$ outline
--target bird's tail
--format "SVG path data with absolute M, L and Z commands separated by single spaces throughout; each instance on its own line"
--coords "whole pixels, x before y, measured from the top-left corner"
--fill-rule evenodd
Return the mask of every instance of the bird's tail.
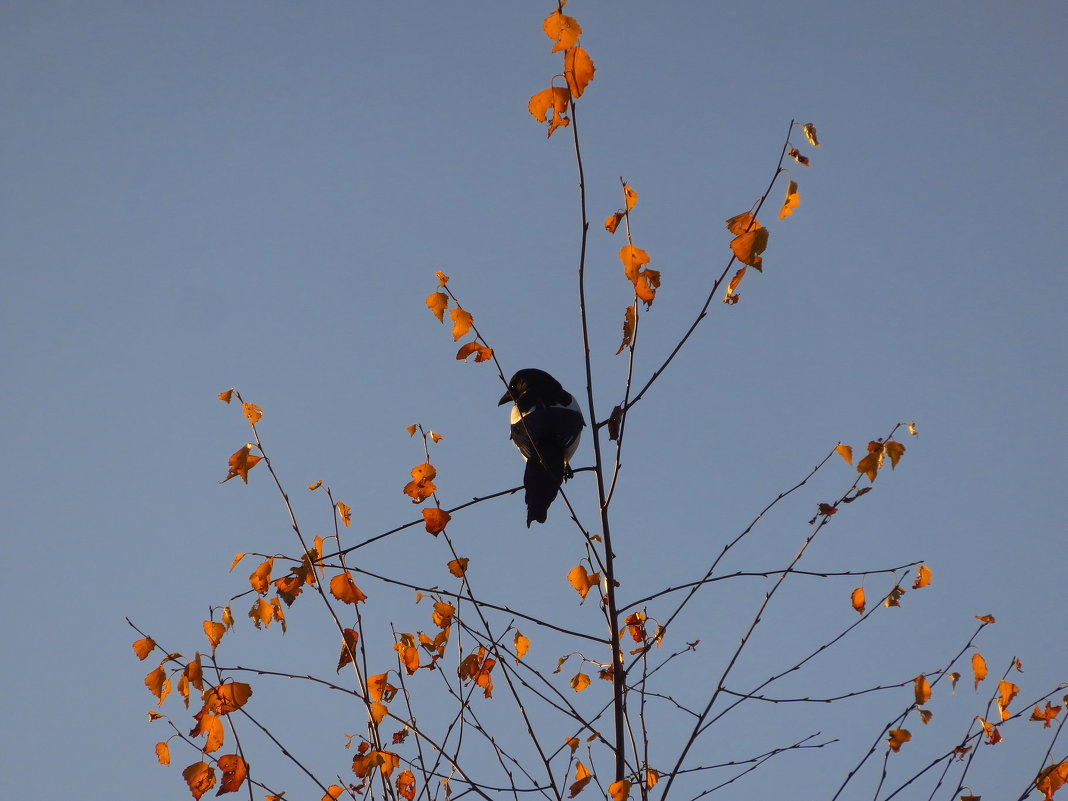
M 537 458 L 527 459 L 524 475 L 525 499 L 528 511 L 527 528 L 534 521 L 545 524 L 549 507 L 558 494 L 564 475 L 564 465 L 561 452 L 558 459 L 548 462 L 551 466 L 548 470 Z

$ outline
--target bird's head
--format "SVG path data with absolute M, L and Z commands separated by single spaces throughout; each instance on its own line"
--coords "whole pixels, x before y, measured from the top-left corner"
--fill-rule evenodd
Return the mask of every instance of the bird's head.
M 499 400 L 498 405 L 503 405 L 509 402 L 514 402 L 524 413 L 537 404 L 558 402 L 559 397 L 568 395 L 561 384 L 547 372 L 534 368 L 525 368 L 515 373 L 509 382 L 507 390 Z

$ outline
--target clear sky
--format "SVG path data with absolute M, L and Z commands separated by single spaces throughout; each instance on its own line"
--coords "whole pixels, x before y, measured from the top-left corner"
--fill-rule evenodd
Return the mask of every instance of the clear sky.
M 3 515 L 7 572 L 0 763 L 7 798 L 184 798 L 181 752 L 170 769 L 155 764 L 144 672 L 129 649 L 128 615 L 172 650 L 205 648 L 199 626 L 209 607 L 243 590 L 245 567 L 226 573 L 235 551 L 292 552 L 287 520 L 265 473 L 220 486 L 228 456 L 249 437 L 239 414 L 214 397 L 232 385 L 266 410 L 261 433 L 312 534 L 327 532 L 328 508 L 301 487 L 322 478 L 355 510 L 354 541 L 413 518 L 401 488 L 422 453 L 403 428 L 417 421 L 446 435 L 434 454 L 445 506 L 517 484 L 521 473 L 492 369 L 453 360 L 455 345 L 422 304 L 442 269 L 509 371 L 538 365 L 584 394 L 575 286 L 578 227 L 574 155 L 565 131 L 548 140 L 525 106 L 561 67 L 540 27 L 553 3 L 0 1 L 0 316 L 3 375 Z M 979 642 L 995 677 L 1018 655 L 1023 702 L 1067 679 L 1064 481 L 1066 367 L 1067 5 L 1062 2 L 611 3 L 571 1 L 598 71 L 578 109 L 590 207 L 589 293 L 600 414 L 617 402 L 626 362 L 615 353 L 628 286 L 600 220 L 619 206 L 619 175 L 640 192 L 633 233 L 664 277 L 659 297 L 643 319 L 636 371 L 644 381 L 690 322 L 729 254 L 723 220 L 748 208 L 766 187 L 791 117 L 816 123 L 822 143 L 808 170 L 794 164 L 801 205 L 788 221 L 762 214 L 771 231 L 763 275 L 747 275 L 738 306 L 714 304 L 709 318 L 630 418 L 615 530 L 626 592 L 695 578 L 762 506 L 802 477 L 839 439 L 859 448 L 900 421 L 917 421 L 902 464 L 832 522 L 803 567 L 831 570 L 889 567 L 924 558 L 935 579 L 788 690 L 818 694 L 904 680 L 942 666 L 987 612 L 998 617 Z M 521 605 L 596 623 L 562 580 L 583 550 L 561 507 L 528 533 L 518 495 L 458 517 L 449 532 Z M 810 709 L 762 706 L 708 746 L 703 761 L 746 756 L 748 725 L 789 720 L 774 746 L 798 731 L 844 737 L 836 747 L 790 757 L 743 787 L 755 796 L 792 787 L 816 796 L 837 783 L 910 694 L 902 689 L 867 707 L 858 702 L 809 721 Z M 850 622 L 849 580 L 798 582 L 771 611 L 744 671 L 759 679 Z M 794 555 L 816 506 L 853 480 L 838 461 L 806 496 L 772 516 L 732 569 L 774 568 Z M 969 782 L 985 798 L 1016 798 L 1042 761 L 1039 726 L 1024 724 Z M 766 586 L 755 582 L 710 595 L 678 639 L 734 643 Z M 931 709 L 961 719 L 960 727 L 913 734 L 916 759 L 953 745 L 991 687 L 975 698 L 967 681 Z M 426 534 L 413 531 L 364 557 L 366 568 L 401 573 L 424 558 L 445 562 Z M 344 768 L 341 734 L 361 728 L 353 722 L 312 728 L 301 743 Z M 283 667 L 279 634 L 234 635 L 249 662 Z M 581 473 L 569 493 L 591 517 L 591 482 Z M 426 625 L 405 599 L 396 616 L 402 631 Z M 330 675 L 337 646 L 325 633 L 322 657 L 308 662 Z M 292 776 L 292 798 L 320 797 Z

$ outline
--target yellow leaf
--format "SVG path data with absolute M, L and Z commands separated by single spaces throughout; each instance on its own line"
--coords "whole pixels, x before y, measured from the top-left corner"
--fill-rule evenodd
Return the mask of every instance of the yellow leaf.
M 404 487 L 403 492 L 413 499 L 413 503 L 420 503 L 433 495 L 436 490 L 436 485 L 432 482 L 436 475 L 436 469 L 428 462 L 417 466 L 411 470 L 412 481 Z
M 229 572 L 232 572 L 239 562 L 244 558 L 245 554 L 243 553 L 237 553 L 234 558 L 230 567 Z
M 659 782 L 659 773 L 650 767 L 646 772 L 646 786 L 651 789 L 653 787 Z
M 473 322 L 473 316 L 463 309 L 458 307 L 450 310 L 450 317 L 453 322 L 453 328 L 452 332 L 455 342 L 462 337 L 469 331 Z
M 851 446 L 846 445 L 839 443 L 836 447 L 836 451 L 848 464 L 852 465 L 852 450 Z
M 577 44 L 582 30 L 578 22 L 573 18 L 556 11 L 543 21 L 543 29 L 547 36 L 556 42 L 551 52 L 556 52 L 569 49 Z
M 322 797 L 321 801 L 337 801 L 345 791 L 344 787 L 337 785 L 330 785 L 327 789 L 327 794 Z M 272 801 L 272 799 L 278 799 L 281 801 L 281 796 L 270 796 L 267 801 Z
M 614 801 L 625 801 L 629 796 L 631 786 L 631 782 L 625 779 L 621 779 L 612 783 L 609 788 L 609 794 Z
M 158 704 L 160 707 L 171 690 L 171 684 L 162 666 L 148 673 L 144 680 L 145 685 L 158 700 Z
M 553 114 L 548 131 L 550 137 L 557 127 L 566 127 L 569 123 L 569 119 L 563 116 L 570 101 L 570 90 L 560 87 L 551 87 L 532 96 L 528 104 L 528 111 L 540 122 L 545 122 L 549 111 L 552 110 Z
M 810 167 L 810 161 L 808 157 L 801 154 L 797 148 L 793 148 L 788 151 L 788 155 L 798 163 L 806 167 Z
M 448 305 L 448 296 L 444 292 L 435 292 L 430 294 L 426 299 L 426 305 L 432 311 L 439 321 L 443 323 L 444 312 Z
M 580 564 L 573 568 L 568 575 L 568 580 L 571 584 L 579 593 L 582 599 L 584 600 L 590 588 L 596 586 L 600 581 L 600 573 L 589 574 L 585 567 Z
M 1008 709 L 1011 702 L 1019 692 L 1019 687 L 1011 682 L 1000 680 L 999 684 L 997 704 L 1002 721 L 1007 720 L 1011 715 Z
M 780 210 L 779 215 L 780 220 L 792 215 L 793 211 L 799 204 L 799 199 L 797 183 L 791 179 L 788 185 L 783 205 Z
M 344 526 L 348 527 L 351 523 L 351 508 L 342 502 L 338 501 L 337 504 L 337 509 L 339 514 L 342 519 Z
M 656 289 L 660 287 L 660 272 L 646 267 L 650 260 L 648 252 L 629 244 L 622 247 L 619 253 L 619 257 L 624 266 L 626 276 L 634 284 L 636 296 L 647 305 L 651 305 L 655 296 Z
M 570 737 L 565 739 L 565 744 L 570 748 L 572 755 L 576 752 L 580 744 L 579 739 L 574 737 Z
M 594 78 L 595 66 L 588 53 L 580 45 L 566 49 L 564 60 L 564 75 L 569 89 L 573 97 L 577 98 L 582 95 L 586 87 Z
M 803 125 L 802 130 L 808 142 L 814 147 L 819 147 L 820 145 L 817 137 L 815 125 L 810 122 Z

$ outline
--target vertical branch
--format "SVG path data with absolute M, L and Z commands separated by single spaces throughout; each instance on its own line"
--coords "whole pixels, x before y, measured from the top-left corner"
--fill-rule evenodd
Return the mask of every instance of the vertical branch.
M 614 570 L 614 554 L 612 545 L 604 473 L 604 461 L 601 448 L 594 396 L 585 291 L 585 265 L 589 224 L 588 220 L 584 173 L 577 124 L 576 104 L 573 99 L 570 104 L 571 122 L 578 178 L 581 230 L 578 276 L 578 285 L 588 408 L 595 461 L 595 470 L 599 510 L 604 548 L 605 590 L 612 657 L 613 707 L 613 745 L 615 752 L 614 780 L 623 780 L 625 773 L 625 679 L 622 654 L 618 636 L 619 618 L 616 600 L 616 584 Z

